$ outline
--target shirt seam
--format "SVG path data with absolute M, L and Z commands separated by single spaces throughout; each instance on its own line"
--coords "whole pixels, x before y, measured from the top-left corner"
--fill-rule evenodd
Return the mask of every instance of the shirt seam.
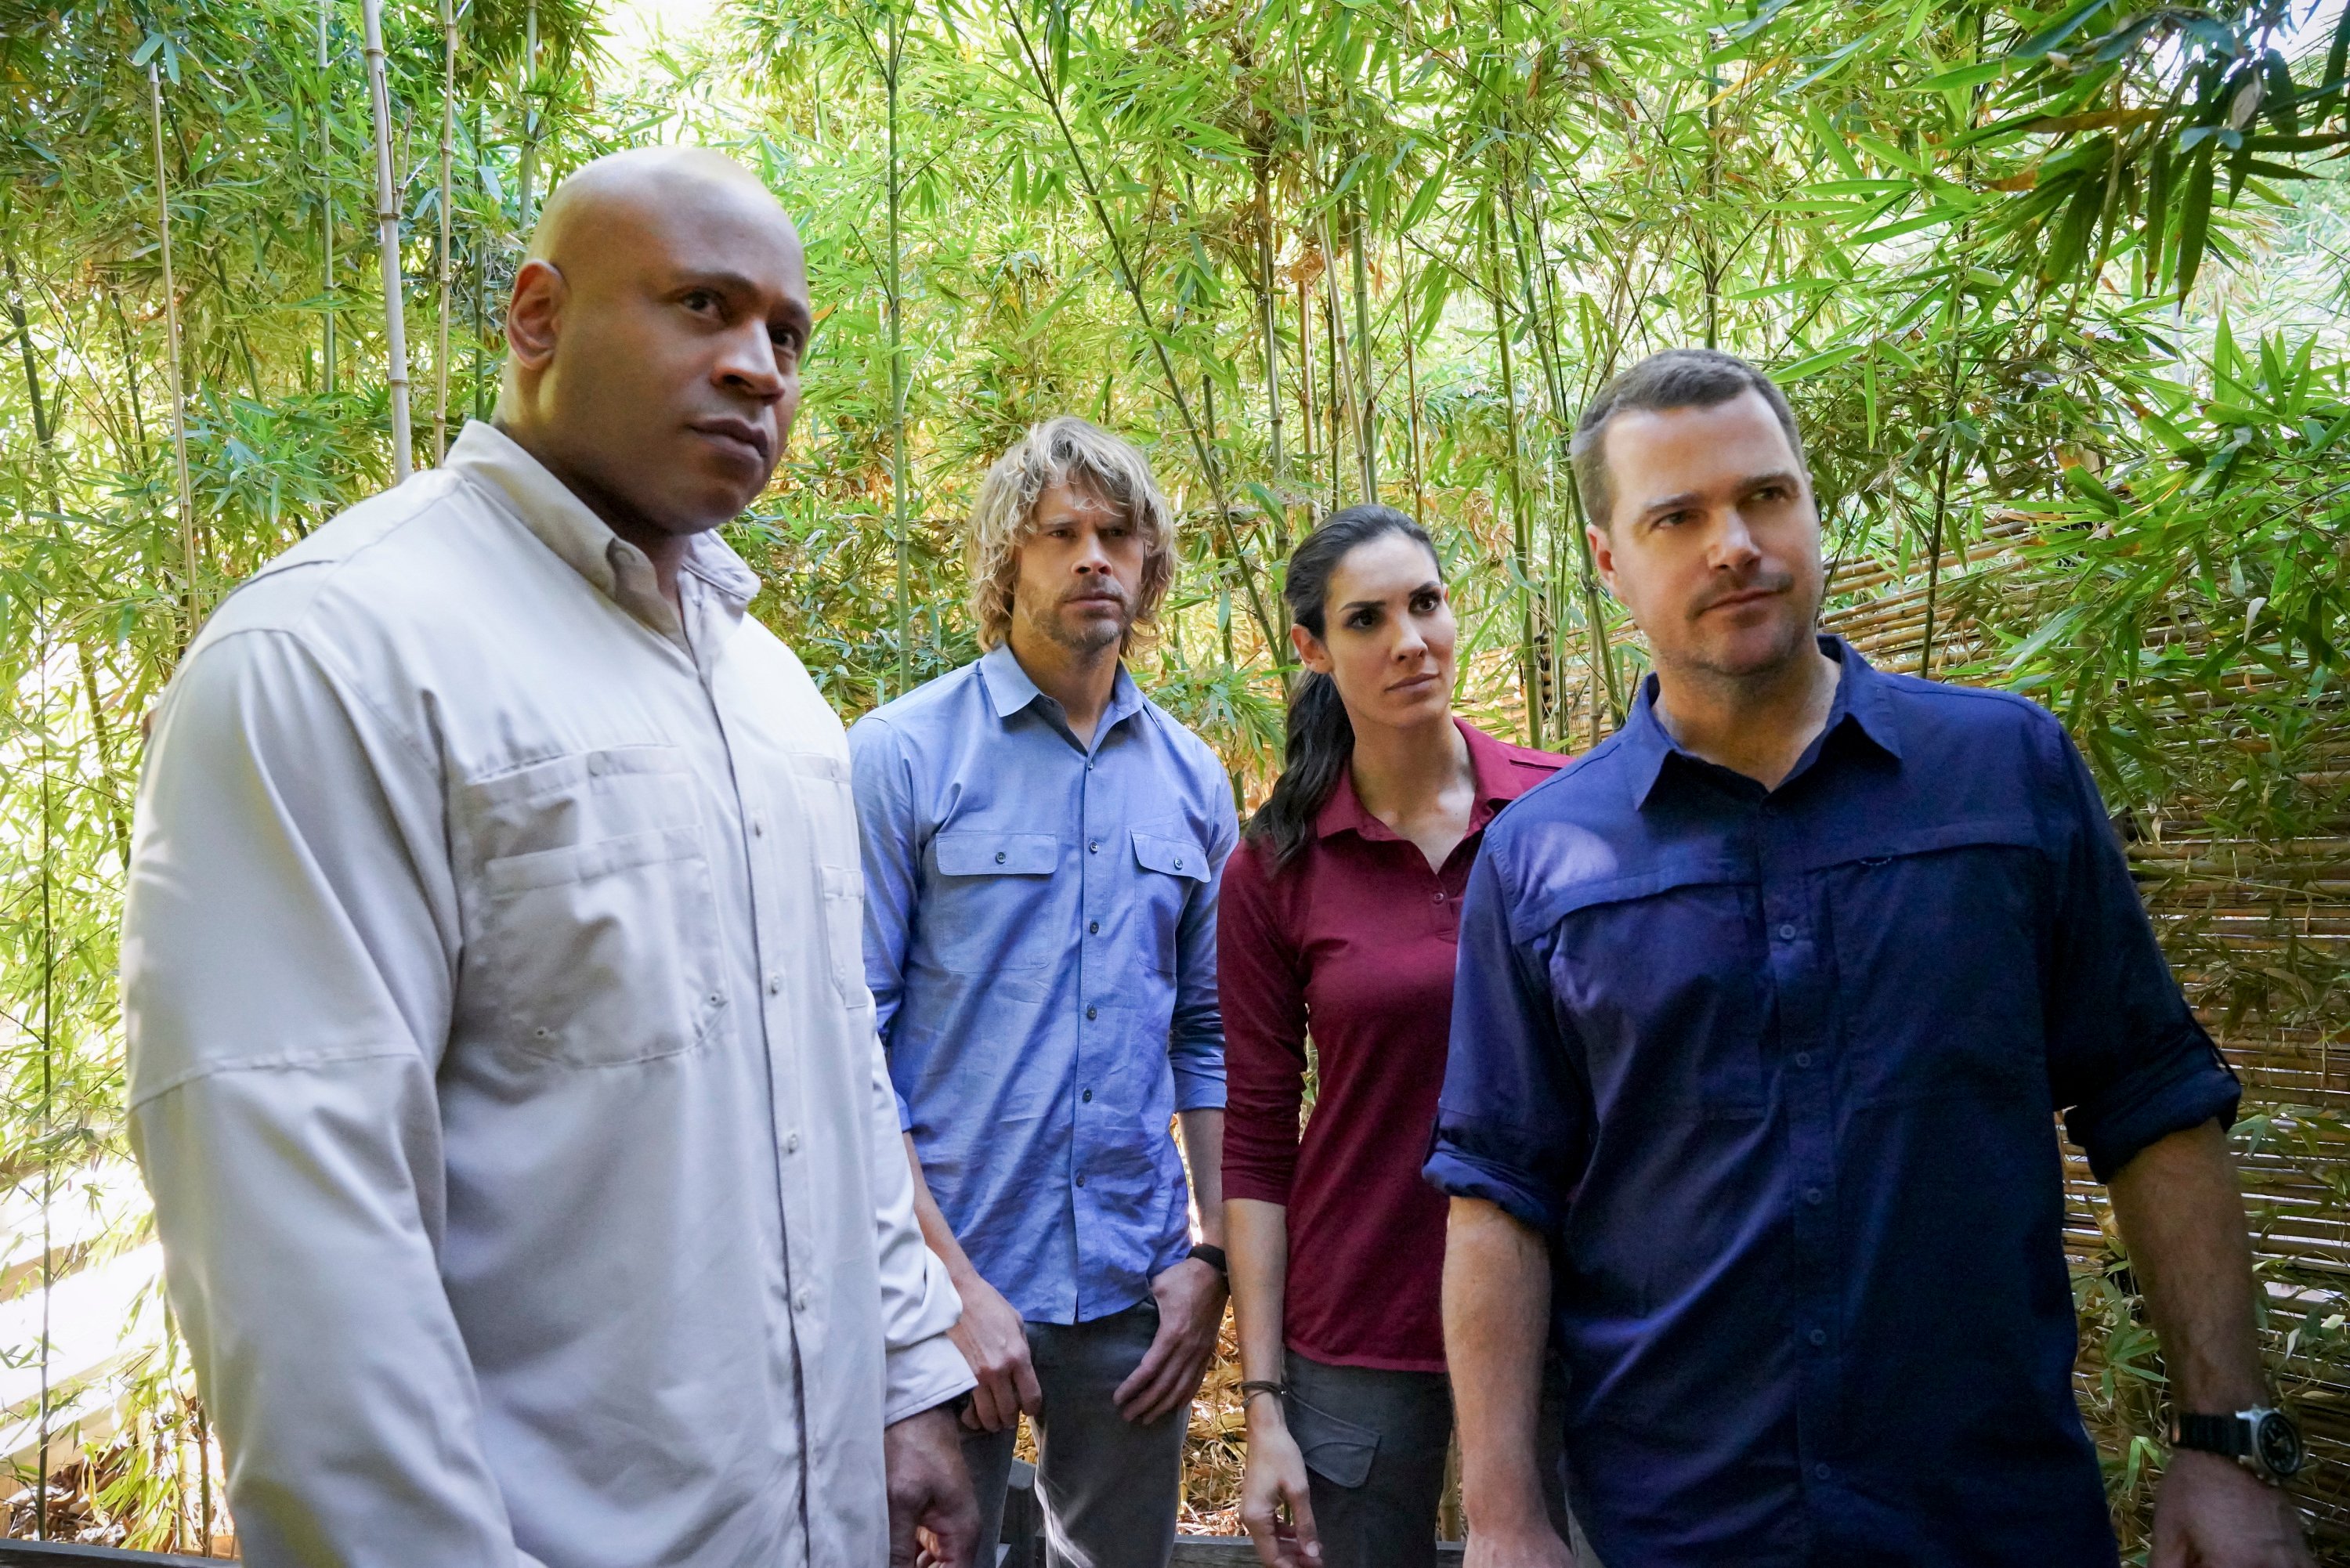
M 417 1059 L 412 1046 L 372 1045 L 307 1054 L 282 1053 L 268 1056 L 241 1058 L 236 1061 L 202 1064 L 186 1068 L 151 1087 L 141 1089 L 130 1097 L 125 1108 L 133 1111 L 162 1096 L 203 1079 L 232 1073 L 281 1071 L 348 1064 L 357 1062 L 396 1058 Z

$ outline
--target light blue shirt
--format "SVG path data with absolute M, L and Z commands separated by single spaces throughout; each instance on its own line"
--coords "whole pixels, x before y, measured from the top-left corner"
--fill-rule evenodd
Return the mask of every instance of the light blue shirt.
M 1189 1252 L 1189 1192 L 1170 1123 L 1175 1111 L 1223 1107 L 1224 1078 L 1215 972 L 1215 906 L 1222 868 L 1238 838 L 1234 802 L 1219 758 L 1193 734 L 1143 696 L 1122 667 L 1090 749 L 1077 740 L 1056 701 L 1040 691 L 1004 645 L 865 717 L 849 734 L 865 875 L 865 966 L 892 1079 L 931 1190 L 974 1266 L 1029 1321 L 1088 1322 L 1149 1300 L 1151 1278 Z

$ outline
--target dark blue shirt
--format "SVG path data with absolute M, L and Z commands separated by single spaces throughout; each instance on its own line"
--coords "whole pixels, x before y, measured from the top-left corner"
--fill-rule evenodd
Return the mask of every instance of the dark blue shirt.
M 1428 1176 L 1448 1192 L 1492 1200 L 1551 1240 L 1555 1342 L 1569 1366 L 1566 1438 L 1577 1517 L 1608 1563 L 2111 1565 L 2117 1560 L 2097 1465 L 2070 1386 L 2077 1336 L 2066 1259 L 2057 1111 L 2102 1179 L 2164 1135 L 2234 1113 L 2238 1085 L 2168 973 L 2091 778 L 2056 721 L 2024 699 L 1878 673 L 1838 639 L 1821 639 L 1844 670 L 1827 726 L 1777 790 L 1693 756 L 1654 717 L 1652 679 L 1621 732 L 1498 818 L 1466 892 L 1449 1064 Z

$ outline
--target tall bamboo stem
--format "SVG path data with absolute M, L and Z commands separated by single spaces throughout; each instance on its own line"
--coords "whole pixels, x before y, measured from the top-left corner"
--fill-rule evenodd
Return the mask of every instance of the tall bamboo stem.
M 169 383 L 172 402 L 174 452 L 179 504 L 183 576 L 183 641 L 192 643 L 198 628 L 197 564 L 194 510 L 187 449 L 186 411 L 182 373 L 182 338 L 175 288 L 167 174 L 164 157 L 160 74 L 151 57 L 149 64 L 151 129 L 158 194 L 159 240 L 166 316 Z
M 333 151 L 332 82 L 329 74 L 329 26 L 332 0 L 318 0 L 317 57 L 319 85 L 320 177 L 325 286 L 324 332 L 324 389 L 331 396 L 337 389 L 338 364 L 338 304 L 332 165 Z
M 1364 239 L 1366 215 L 1357 203 L 1350 228 L 1356 330 L 1355 348 L 1358 369 L 1357 414 L 1359 455 L 1364 497 L 1368 504 L 1378 501 L 1376 410 L 1367 296 L 1367 282 Z
M 395 482 L 404 482 L 411 472 L 412 462 L 409 380 L 404 325 L 404 300 L 399 250 L 400 213 L 396 200 L 392 169 L 392 135 L 381 23 L 381 0 L 361 0 L 366 57 L 375 145 L 377 221 L 384 305 Z
M 902 20 L 894 3 L 887 8 L 889 30 L 886 78 L 888 126 L 888 202 L 889 266 L 888 298 L 892 409 L 892 488 L 895 571 L 894 605 L 898 650 L 899 691 L 901 695 L 912 687 L 909 584 L 910 533 L 908 515 L 910 477 L 906 431 L 907 380 L 902 336 L 901 170 L 899 150 L 900 68 L 902 58 Z
M 441 0 L 441 18 L 443 33 L 443 92 L 439 158 L 439 230 L 435 361 L 434 464 L 444 462 L 448 444 L 448 410 L 450 375 L 450 317 L 452 292 L 452 167 L 458 38 L 452 0 Z
M 521 63 L 524 134 L 519 158 L 518 201 L 518 228 L 526 237 L 531 229 L 538 133 L 536 86 L 538 47 L 537 0 L 529 0 L 525 13 L 525 46 Z
M 1425 528 L 1425 503 L 1421 450 L 1421 404 L 1416 368 L 1416 320 L 1411 306 L 1412 294 L 1409 286 L 1402 244 L 1399 238 L 1398 287 L 1402 291 L 1403 329 L 1402 336 L 1407 374 L 1407 419 L 1408 455 L 1415 521 Z
M 1544 730 L 1540 686 L 1540 670 L 1534 602 L 1531 524 L 1526 510 L 1521 469 L 1522 443 L 1498 234 L 1490 202 L 1485 215 L 1490 286 L 1505 405 L 1508 453 L 1503 471 L 1511 501 L 1513 535 L 1521 610 L 1520 670 L 1528 726 L 1529 745 L 1542 747 Z

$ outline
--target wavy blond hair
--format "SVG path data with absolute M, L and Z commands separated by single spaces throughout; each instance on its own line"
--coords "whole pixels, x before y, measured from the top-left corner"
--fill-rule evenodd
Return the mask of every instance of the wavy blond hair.
M 1171 506 L 1154 481 L 1146 457 L 1136 446 L 1079 417 L 1063 414 L 1035 425 L 995 462 L 980 486 L 970 520 L 966 554 L 971 587 L 970 603 L 982 649 L 993 649 L 1004 640 L 1011 622 L 1020 547 L 1033 523 L 1035 507 L 1044 493 L 1056 484 L 1075 484 L 1107 502 L 1141 535 L 1147 552 L 1135 606 L 1135 627 L 1152 622 L 1173 576 L 1174 521 Z

